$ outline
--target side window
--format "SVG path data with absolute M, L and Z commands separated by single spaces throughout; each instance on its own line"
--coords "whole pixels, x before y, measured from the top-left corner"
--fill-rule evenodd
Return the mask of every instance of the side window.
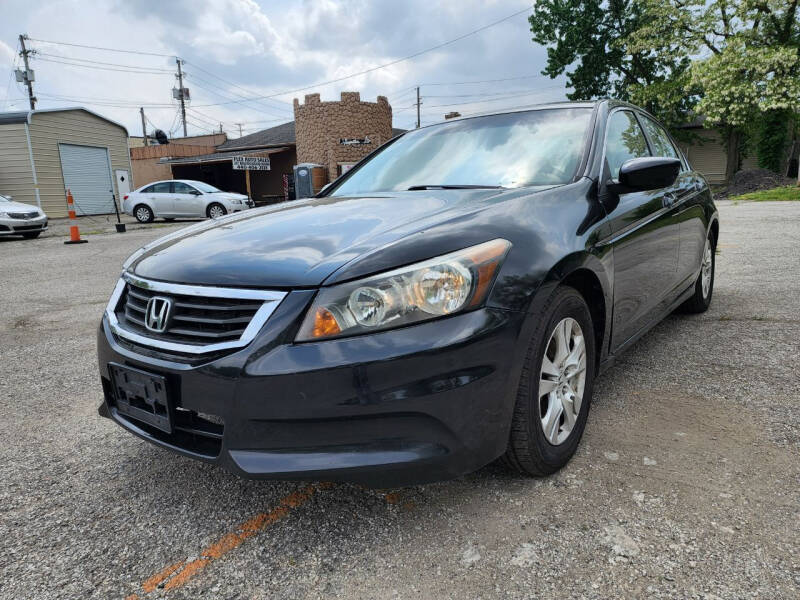
M 180 182 L 173 182 L 173 193 L 188 194 L 192 193 L 195 189 L 187 184 Z
M 650 139 L 652 146 L 654 156 L 674 158 L 680 158 L 669 137 L 665 131 L 651 119 L 644 117 L 642 120 L 644 127 Z
M 160 183 L 156 183 L 149 187 L 144 190 L 145 193 L 171 193 L 171 182 L 162 182 Z
M 646 139 L 633 113 L 626 111 L 616 111 L 609 119 L 606 140 L 606 158 L 612 179 L 617 179 L 622 164 L 628 160 L 641 157 L 650 156 Z

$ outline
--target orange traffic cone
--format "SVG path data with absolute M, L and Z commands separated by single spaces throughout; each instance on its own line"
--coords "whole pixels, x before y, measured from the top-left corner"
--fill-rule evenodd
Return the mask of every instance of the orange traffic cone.
M 79 228 L 78 228 L 74 206 L 74 201 L 70 190 L 68 188 L 67 193 L 68 216 L 73 224 L 70 227 L 70 240 L 65 241 L 64 244 L 74 244 L 87 243 L 88 240 L 80 238 Z

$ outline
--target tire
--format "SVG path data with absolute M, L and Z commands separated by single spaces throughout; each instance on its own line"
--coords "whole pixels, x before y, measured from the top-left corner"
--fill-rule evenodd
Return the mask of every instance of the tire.
M 525 359 L 516 398 L 509 441 L 503 461 L 521 473 L 532 476 L 543 476 L 551 474 L 563 467 L 576 451 L 587 421 L 595 373 L 596 346 L 591 314 L 583 298 L 573 287 L 561 286 L 551 296 L 532 335 Z M 570 352 L 564 360 L 559 360 L 559 339 L 569 339 L 568 348 L 574 350 L 579 347 L 577 337 L 581 337 L 584 347 L 582 366 L 583 388 L 580 393 L 580 371 L 571 366 L 561 370 L 559 363 L 580 364 Z M 571 420 L 567 418 L 567 406 L 574 406 L 574 401 L 570 401 L 564 384 L 571 384 L 572 399 L 580 399 L 580 409 L 570 411 Z M 543 419 L 556 425 L 546 433 Z M 557 327 L 566 327 L 560 331 L 570 334 L 559 338 Z M 545 356 L 552 373 L 543 370 Z M 545 394 L 539 393 L 552 385 L 554 390 Z M 561 398 L 568 398 L 565 404 Z
M 133 208 L 133 213 L 138 222 L 143 223 L 151 223 L 154 219 L 154 215 L 152 210 L 148 206 L 143 204 L 139 204 Z
M 33 239 L 38 238 L 41 233 L 41 231 L 37 231 L 35 232 L 31 232 L 23 233 L 22 235 L 24 239 Z
M 210 204 L 207 208 L 206 214 L 210 218 L 218 218 L 227 214 L 227 211 L 223 205 L 216 202 Z
M 701 261 L 701 270 L 694 287 L 694 292 L 692 296 L 679 307 L 679 311 L 687 313 L 704 313 L 709 307 L 712 299 L 715 273 L 715 257 L 716 241 L 713 232 L 709 231 L 705 244 Z M 704 277 L 707 277 L 707 287 L 705 284 Z

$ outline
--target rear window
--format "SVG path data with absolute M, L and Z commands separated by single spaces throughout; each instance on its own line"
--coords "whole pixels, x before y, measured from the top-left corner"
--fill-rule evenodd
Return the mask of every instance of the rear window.
M 160 182 L 152 185 L 144 189 L 142 193 L 171 193 L 171 182 Z

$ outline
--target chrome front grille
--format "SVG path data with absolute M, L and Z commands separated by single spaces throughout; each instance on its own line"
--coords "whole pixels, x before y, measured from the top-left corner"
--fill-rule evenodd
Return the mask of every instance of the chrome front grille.
M 162 349 L 173 353 L 200 354 L 236 349 L 245 345 L 253 339 L 286 294 L 282 292 L 176 284 L 141 279 L 126 273 L 119 281 L 110 301 L 106 312 L 112 331 L 129 342 L 151 348 Z M 147 306 L 153 298 L 168 299 L 170 307 L 161 331 L 154 331 L 148 324 Z
M 241 337 L 263 302 L 244 299 L 226 298 L 206 298 L 194 296 L 170 295 L 137 287 L 128 282 L 123 295 L 123 300 L 118 307 L 117 318 L 130 329 L 145 335 L 151 335 L 169 340 L 200 344 L 204 343 L 235 340 Z M 156 296 L 169 298 L 172 302 L 172 309 L 166 329 L 162 334 L 156 334 L 147 329 L 145 323 L 147 306 L 150 299 Z

